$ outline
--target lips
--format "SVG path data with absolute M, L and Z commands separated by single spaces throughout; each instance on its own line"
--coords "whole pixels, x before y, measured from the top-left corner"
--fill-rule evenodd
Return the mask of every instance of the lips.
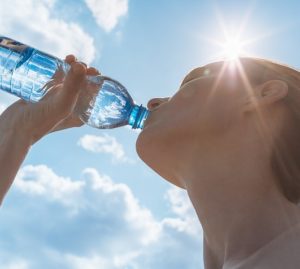
M 154 120 L 152 118 L 154 117 L 155 120 L 155 116 L 154 115 L 158 113 L 162 113 L 162 112 L 158 112 L 158 110 L 161 111 L 161 109 L 163 109 L 168 102 L 165 102 L 163 103 L 152 109 L 151 109 L 149 114 L 147 118 L 144 123 L 144 127 L 145 127 Z
M 145 128 L 149 123 L 149 119 L 150 119 L 153 112 L 154 111 L 150 111 L 149 114 L 146 119 L 144 123 L 144 128 L 142 129 L 146 129 Z

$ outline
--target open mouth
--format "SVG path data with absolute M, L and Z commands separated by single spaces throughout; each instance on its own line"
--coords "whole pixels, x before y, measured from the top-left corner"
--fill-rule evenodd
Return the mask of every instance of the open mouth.
M 153 111 L 149 112 L 149 114 L 146 119 L 144 123 L 144 125 L 143 129 L 146 129 L 144 128 L 148 126 L 150 121 L 149 120 L 151 117 L 152 112 Z

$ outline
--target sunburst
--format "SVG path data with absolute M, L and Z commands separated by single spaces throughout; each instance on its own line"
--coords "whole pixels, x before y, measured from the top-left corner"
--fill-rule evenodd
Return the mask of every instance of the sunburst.
M 246 39 L 244 33 L 246 25 L 250 15 L 250 12 L 248 12 L 241 22 L 234 24 L 240 26 L 235 29 L 226 25 L 220 13 L 216 10 L 216 15 L 219 25 L 222 30 L 219 38 L 213 38 L 203 37 L 211 45 L 215 45 L 217 48 L 217 53 L 213 55 L 213 60 L 222 60 L 224 61 L 210 92 L 208 99 L 213 98 L 220 83 L 222 78 L 225 74 L 229 74 L 224 71 L 228 68 L 234 68 L 235 71 L 237 71 L 243 83 L 244 89 L 248 92 L 249 96 L 253 95 L 254 90 L 252 87 L 241 60 L 239 59 L 242 57 L 250 57 L 255 55 L 251 51 L 251 44 L 256 43 L 262 39 L 274 34 L 280 30 L 270 30 L 270 34 L 263 34 L 258 31 L 255 36 L 248 36 Z M 258 106 L 256 106 L 256 109 L 260 123 L 261 128 L 267 128 L 265 120 Z

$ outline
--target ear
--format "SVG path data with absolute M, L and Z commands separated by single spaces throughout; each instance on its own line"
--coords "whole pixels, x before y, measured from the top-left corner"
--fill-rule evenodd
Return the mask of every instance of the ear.
M 247 111 L 252 111 L 258 109 L 256 108 L 267 106 L 273 104 L 278 101 L 284 98 L 288 93 L 288 85 L 285 81 L 279 80 L 270 80 L 254 88 L 253 89 L 253 95 L 248 95 L 245 104 L 244 109 L 245 113 Z

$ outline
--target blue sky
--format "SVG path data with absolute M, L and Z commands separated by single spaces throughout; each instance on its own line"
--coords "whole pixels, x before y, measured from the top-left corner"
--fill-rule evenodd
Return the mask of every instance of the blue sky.
M 200 225 L 185 192 L 172 186 L 157 175 L 140 160 L 135 151 L 135 143 L 138 133 L 126 127 L 110 130 L 99 130 L 86 126 L 78 129 L 71 129 L 49 135 L 33 146 L 20 171 L 13 187 L 6 198 L 0 212 L 0 269 L 68 268 L 145 269 L 186 268 L 190 269 L 203 268 L 202 255 L 202 233 Z M 158 1 L 116 0 L 41 0 L 0 0 L 0 33 L 61 57 L 73 52 L 82 60 L 100 69 L 102 73 L 115 78 L 125 85 L 137 103 L 146 104 L 151 97 L 164 97 L 174 94 L 185 74 L 193 68 L 216 60 L 222 49 L 210 40 L 224 43 L 224 28 L 234 34 L 241 28 L 241 40 L 256 40 L 244 47 L 247 54 L 275 60 L 296 67 L 300 67 L 300 32 L 299 1 L 247 1 L 229 0 L 225 1 L 167 0 Z M 0 111 L 17 99 L 0 92 Z

